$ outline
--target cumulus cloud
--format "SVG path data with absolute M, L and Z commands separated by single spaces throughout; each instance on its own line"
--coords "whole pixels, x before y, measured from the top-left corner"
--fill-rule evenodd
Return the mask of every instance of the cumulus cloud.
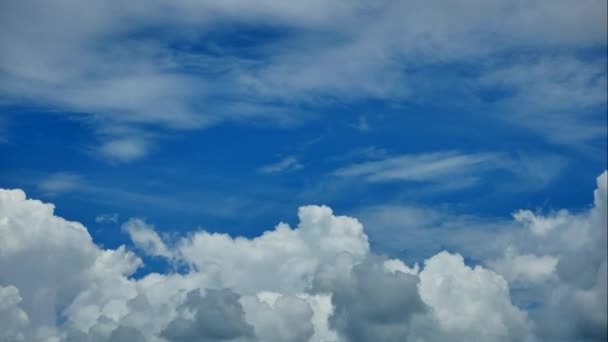
M 557 265 L 559 261 L 557 257 L 551 256 L 537 256 L 533 254 L 517 254 L 511 249 L 507 249 L 504 256 L 500 259 L 488 261 L 488 265 L 506 278 L 510 282 L 538 282 L 545 281 L 555 273 Z
M 598 179 L 594 207 L 584 212 L 562 214 L 561 220 L 550 220 L 552 215 L 531 214 L 535 220 L 515 221 L 516 232 L 505 237 L 505 249 L 473 264 L 465 263 L 467 252 L 444 251 L 431 256 L 420 265 L 408 266 L 402 261 L 375 254 L 371 249 L 363 225 L 354 218 L 335 215 L 329 207 L 306 206 L 299 209 L 299 223 L 293 228 L 283 223 L 255 238 L 233 237 L 223 234 L 196 231 L 178 238 L 169 244 L 149 225 L 140 220 L 129 220 L 124 227 L 143 254 L 169 258 L 186 266 L 182 272 L 151 273 L 139 278 L 131 277 L 143 261 L 123 246 L 113 249 L 102 249 L 93 242 L 85 227 L 56 216 L 53 205 L 30 199 L 20 190 L 0 190 L 0 338 L 9 341 L 138 341 L 159 342 L 203 340 L 210 341 L 468 341 L 478 339 L 486 341 L 606 340 L 606 172 Z M 554 225 L 536 234 L 532 224 L 545 218 Z
M 240 296 L 229 289 L 214 290 L 209 288 L 203 298 L 198 290 L 193 290 L 187 294 L 185 302 L 178 306 L 178 317 L 174 318 L 162 332 L 161 336 L 172 342 L 211 341 L 240 340 L 244 341 L 253 337 L 253 327 L 246 322 L 243 306 L 239 301 Z
M 498 274 L 479 266 L 472 268 L 465 265 L 462 256 L 442 252 L 426 260 L 424 269 L 420 274 L 420 281 L 419 288 L 421 297 L 433 310 L 443 331 L 456 340 L 468 341 L 476 339 L 487 341 L 521 341 L 526 338 L 529 330 L 526 314 L 511 303 L 508 284 L 506 280 Z
M 0 286 L 0 341 L 25 341 L 25 331 L 29 323 L 28 315 L 19 307 L 19 303 L 23 300 L 20 296 L 19 291 L 15 286 Z
M 327 302 L 323 303 L 316 297 L 285 295 L 277 293 L 261 292 L 256 296 L 245 296 L 242 301 L 245 308 L 247 319 L 255 326 L 257 338 L 262 341 L 285 341 L 304 342 L 312 340 L 317 341 L 329 341 L 326 337 L 329 333 L 326 326 L 327 313 Z M 317 322 L 313 321 L 315 310 L 322 321 Z M 324 303 L 326 307 L 321 307 Z
M 511 245 L 516 245 L 522 254 L 514 256 L 507 251 L 506 256 L 498 265 L 508 276 L 521 267 L 520 262 L 528 258 L 530 253 L 537 255 L 536 260 L 526 266 L 526 272 L 537 278 L 551 269 L 552 276 L 543 282 L 538 282 L 526 289 L 536 294 L 541 293 L 537 301 L 545 304 L 538 314 L 539 334 L 548 339 L 554 339 L 558 336 L 567 336 L 573 339 L 583 337 L 590 340 L 605 340 L 608 336 L 608 312 L 606 279 L 608 214 L 607 195 L 608 172 L 604 172 L 597 180 L 597 188 L 594 192 L 594 206 L 589 210 L 579 213 L 573 213 L 563 210 L 545 215 L 533 213 L 529 211 L 519 211 L 514 214 L 516 219 L 524 223 L 525 234 L 516 236 L 511 240 Z
M 169 258 L 171 257 L 171 253 L 161 238 L 153 228 L 153 227 L 147 224 L 142 219 L 131 219 L 122 225 L 122 228 L 127 231 L 132 241 L 137 247 L 142 249 L 146 254 L 156 256 L 161 256 Z
M 412 325 L 417 315 L 423 314 L 427 309 L 417 290 L 418 276 L 398 271 L 393 273 L 385 267 L 381 258 L 370 257 L 358 264 L 353 265 L 352 261 L 345 257 L 337 264 L 328 268 L 323 268 L 317 277 L 315 290 L 325 292 L 332 293 L 333 314 L 330 319 L 330 325 L 339 332 L 340 340 L 351 341 L 402 341 L 417 335 L 415 329 Z

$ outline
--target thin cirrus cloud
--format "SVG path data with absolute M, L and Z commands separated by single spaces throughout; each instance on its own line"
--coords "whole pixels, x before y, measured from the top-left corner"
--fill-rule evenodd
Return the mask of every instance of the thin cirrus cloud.
M 105 214 L 100 214 L 95 217 L 95 222 L 98 223 L 114 223 L 114 224 L 118 223 L 119 215 L 118 213 L 103 213 Z
M 147 152 L 149 148 L 149 143 L 143 139 L 139 138 L 122 138 L 105 142 L 99 149 L 102 156 L 111 160 L 123 162 L 134 160 L 143 157 Z
M 259 172 L 266 174 L 273 174 L 296 170 L 300 169 L 304 166 L 297 160 L 299 159 L 294 156 L 288 156 L 275 163 L 266 165 L 259 168 Z
M 433 342 L 482 340 L 487 341 L 604 341 L 608 335 L 608 309 L 606 305 L 606 240 L 608 171 L 598 177 L 592 207 L 579 213 L 562 212 L 556 221 L 553 214 L 534 214 L 524 210 L 517 212 L 511 229 L 501 234 L 499 243 L 487 254 L 477 254 L 474 264 L 465 260 L 473 246 L 462 245 L 463 250 L 439 251 L 409 266 L 402 261 L 377 254 L 369 244 L 375 230 L 368 230 L 356 218 L 337 215 L 327 206 L 303 206 L 298 211 L 299 222 L 295 228 L 282 223 L 258 236 L 249 238 L 198 230 L 167 241 L 156 232 L 155 227 L 140 220 L 130 220 L 123 227 L 143 254 L 138 255 L 122 246 L 104 250 L 93 242 L 85 225 L 55 216 L 53 205 L 30 199 L 20 190 L 0 190 L 0 334 L 0 338 L 11 341 L 134 341 L 138 342 L 209 341 L 342 341 L 355 342 L 416 340 Z M 147 255 L 156 256 L 186 267 L 182 272 L 151 273 L 140 278 L 132 277 Z M 452 235 L 476 233 L 474 228 L 455 225 Z M 487 234 L 479 241 L 490 245 L 497 237 Z M 537 234 L 534 225 L 550 226 L 544 234 Z M 414 222 L 427 214 L 421 210 Z M 25 264 L 30 272 L 21 272 Z
M 455 185 L 457 179 L 470 181 L 458 183 L 466 187 L 476 185 L 481 177 L 492 171 L 505 171 L 509 174 L 540 186 L 548 185 L 560 172 L 566 165 L 566 161 L 558 156 L 521 156 L 511 157 L 497 153 L 463 153 L 454 151 L 398 155 L 377 160 L 358 162 L 340 168 L 332 172 L 333 176 L 346 179 L 358 179 L 371 183 L 394 182 L 417 182 Z M 551 165 L 550 172 L 546 172 L 542 165 Z
M 62 111 L 91 119 L 96 130 L 102 131 L 115 126 L 129 126 L 144 130 L 151 126 L 168 130 L 202 129 L 223 121 L 266 121 L 280 125 L 300 122 L 311 115 L 298 109 L 299 103 L 322 109 L 328 103 L 346 103 L 372 99 L 397 103 L 405 99 L 426 102 L 435 101 L 435 90 L 447 85 L 456 92 L 458 103 L 479 104 L 478 91 L 510 88 L 506 99 L 498 102 L 486 101 L 484 110 L 513 124 L 530 128 L 550 141 L 562 144 L 581 145 L 605 135 L 605 130 L 596 128 L 601 116 L 583 114 L 605 105 L 605 59 L 597 58 L 591 63 L 571 51 L 581 51 L 606 43 L 606 2 L 589 0 L 572 5 L 570 1 L 501 1 L 489 3 L 482 1 L 458 1 L 447 14 L 444 4 L 433 2 L 349 2 L 329 3 L 314 1 L 297 5 L 265 0 L 262 5 L 228 2 L 157 1 L 145 6 L 112 1 L 97 6 L 73 1 L 54 3 L 30 1 L 2 4 L 0 41 L 5 48 L 0 60 L 0 92 L 3 102 L 34 104 L 53 112 Z M 252 36 L 250 45 L 239 47 L 214 35 L 229 22 L 236 27 L 258 27 L 272 30 L 278 34 L 266 39 Z M 124 161 L 136 160 L 150 151 L 139 146 L 136 151 L 113 146 L 125 136 L 99 133 L 97 138 L 105 145 L 99 152 Z M 453 64 L 482 67 L 472 76 L 432 77 L 422 71 Z M 524 54 L 523 58 L 511 62 L 505 57 Z M 565 103 L 567 107 L 551 105 L 553 99 Z M 521 108 L 518 104 L 532 104 L 530 108 Z M 458 92 L 469 88 L 473 93 Z
M 84 179 L 79 175 L 74 173 L 66 172 L 58 172 L 51 174 L 45 178 L 38 184 L 38 188 L 43 192 L 48 195 L 56 195 L 77 190 L 84 186 Z

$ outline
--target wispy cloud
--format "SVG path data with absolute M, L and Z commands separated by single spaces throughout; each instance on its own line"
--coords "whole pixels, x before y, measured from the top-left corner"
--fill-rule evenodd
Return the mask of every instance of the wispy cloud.
M 440 66 L 455 63 L 478 65 L 480 59 L 491 61 L 492 67 L 480 71 L 479 82 L 499 88 L 496 78 L 525 90 L 516 92 L 514 102 L 527 101 L 532 98 L 562 99 L 567 97 L 572 108 L 577 104 L 595 102 L 605 80 L 605 61 L 579 68 L 584 62 L 574 57 L 555 59 L 544 67 L 531 60 L 504 65 L 493 62 L 518 51 L 529 51 L 533 55 L 542 55 L 542 50 L 558 51 L 603 46 L 606 40 L 606 3 L 602 1 L 573 5 L 568 1 L 540 1 L 512 2 L 458 1 L 447 16 L 444 6 L 431 2 L 377 2 L 372 5 L 355 2 L 330 4 L 313 1 L 295 5 L 269 1 L 262 6 L 247 3 L 191 1 L 155 2 L 143 8 L 135 3 L 126 5 L 119 1 L 107 1 L 102 5 L 84 5 L 75 0 L 62 3 L 44 3 L 44 11 L 23 1 L 2 6 L 0 41 L 4 48 L 0 61 L 0 93 L 3 103 L 30 103 L 57 111 L 77 113 L 99 127 L 132 126 L 147 130 L 153 127 L 173 130 L 200 129 L 228 120 L 255 121 L 264 120 L 281 125 L 300 121 L 308 116 L 298 104 L 322 106 L 328 103 L 358 101 L 367 99 L 397 101 L 413 96 L 420 98 L 427 95 L 412 74 L 430 65 Z M 290 39 L 250 36 L 252 43 L 240 48 L 213 36 L 222 22 L 265 28 L 280 28 Z M 147 150 L 140 145 L 125 144 L 123 133 L 97 136 L 104 147 L 98 151 L 126 161 L 143 156 Z M 577 142 L 603 133 L 575 115 L 568 115 L 568 122 L 581 129 L 564 131 L 554 136 L 561 143 Z M 535 111 L 525 111 L 514 122 L 525 122 L 549 139 L 554 139 L 544 129 L 555 130 L 549 118 L 553 109 L 541 107 L 545 114 L 538 116 Z M 547 71 L 561 77 L 561 70 L 575 71 L 562 89 L 552 86 L 561 82 L 545 75 Z M 445 78 L 425 77 L 432 90 L 446 82 Z M 151 27 L 158 28 L 162 35 L 148 36 L 141 34 Z M 490 112 L 502 117 L 505 113 L 491 108 Z M 538 79 L 553 81 L 544 85 L 536 83 Z M 34 29 L 28 22 L 38 23 Z
M 119 218 L 119 214 L 117 213 L 106 213 L 104 214 L 100 214 L 95 217 L 95 222 L 98 223 L 117 223 Z
M 353 164 L 339 169 L 334 172 L 334 175 L 341 177 L 357 177 L 369 182 L 406 181 L 412 181 L 416 182 L 425 181 L 434 181 L 450 175 L 461 174 L 474 170 L 477 171 L 487 167 L 492 163 L 497 161 L 497 156 L 493 154 L 463 154 L 455 152 L 438 152 L 425 154 L 405 155 L 392 157 L 377 161 L 373 161 Z
M 41 181 L 38 185 L 39 189 L 43 191 L 46 195 L 53 196 L 68 192 L 73 191 L 78 189 L 84 185 L 83 179 L 80 175 L 72 173 L 66 172 L 59 172 L 50 175 Z
M 121 138 L 105 142 L 99 149 L 99 152 L 106 158 L 110 160 L 124 162 L 129 161 L 143 157 L 146 153 L 149 147 L 149 143 L 140 138 Z
M 354 163 L 333 171 L 332 176 L 348 179 L 357 179 L 371 183 L 394 182 L 419 182 L 440 184 L 442 188 L 448 189 L 469 187 L 477 184 L 479 179 L 486 177 L 489 172 L 498 171 L 505 171 L 512 176 L 516 177 L 536 186 L 545 186 L 558 176 L 566 164 L 566 160 L 558 156 L 549 155 L 531 156 L 521 155 L 512 157 L 501 153 L 464 153 L 453 151 L 443 151 L 430 153 L 398 155 L 377 160 Z M 551 165 L 548 169 L 542 166 Z
M 353 127 L 358 130 L 362 132 L 366 132 L 370 130 L 371 127 L 370 126 L 366 117 L 364 116 L 359 116 L 357 120 L 352 126 Z
M 584 61 L 571 56 L 553 56 L 542 58 L 531 58 L 493 66 L 486 71 L 476 82 L 476 87 L 480 90 L 499 90 L 503 94 L 493 101 L 492 105 L 496 111 L 501 113 L 500 117 L 515 124 L 534 130 L 552 142 L 577 146 L 595 139 L 604 139 L 608 131 L 596 113 L 605 112 L 607 103 L 606 94 L 607 90 L 606 61 L 605 56 Z
M 451 208 L 439 207 L 432 208 L 414 205 L 392 204 L 384 204 L 357 209 L 356 213 L 367 229 L 373 246 L 392 255 L 399 255 L 407 257 L 431 255 L 442 249 L 466 251 L 469 256 L 477 258 L 494 257 L 497 250 L 501 250 L 505 248 L 509 240 L 508 235 L 513 232 L 515 225 L 511 220 L 496 218 L 487 219 L 455 213 Z M 436 238 L 441 235 L 441 239 Z
M 288 156 L 275 163 L 270 164 L 263 166 L 259 169 L 260 172 L 266 174 L 272 174 L 290 171 L 301 169 L 303 166 L 298 160 L 295 156 Z

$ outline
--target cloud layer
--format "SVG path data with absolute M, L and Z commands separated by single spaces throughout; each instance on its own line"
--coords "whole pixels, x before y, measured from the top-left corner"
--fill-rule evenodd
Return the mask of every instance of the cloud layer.
M 83 4 L 72 0 L 58 3 L 30 0 L 2 4 L 0 39 L 5 51 L 0 58 L 0 99 L 4 102 L 34 104 L 50 112 L 65 111 L 92 123 L 101 142 L 95 149 L 100 155 L 114 161 L 129 161 L 146 155 L 157 139 L 151 126 L 172 129 L 197 129 L 228 120 L 268 121 L 281 125 L 300 121 L 308 115 L 298 105 L 320 105 L 370 100 L 438 102 L 437 94 L 455 94 L 459 103 L 483 104 L 481 110 L 533 130 L 555 143 L 579 144 L 605 136 L 606 131 L 598 127 L 596 113 L 606 106 L 605 57 L 583 58 L 578 52 L 604 46 L 607 37 L 605 0 L 569 1 L 455 1 L 447 12 L 445 4 L 435 1 L 378 1 L 373 4 L 360 1 L 335 2 L 311 1 L 297 5 L 269 0 L 254 5 L 235 1 L 157 1 L 125 4 L 120 1 L 107 1 L 102 5 Z M 444 74 L 441 68 L 460 64 L 476 72 Z M 485 101 L 486 93 L 503 94 L 496 100 Z
M 607 333 L 606 282 L 607 172 L 599 176 L 592 209 L 575 214 L 564 211 L 543 215 L 524 210 L 516 212 L 513 229 L 501 236 L 503 249 L 485 255 L 474 265 L 464 261 L 469 251 L 442 251 L 411 267 L 399 260 L 377 255 L 371 249 L 362 224 L 354 218 L 336 215 L 326 206 L 306 206 L 298 209 L 299 224 L 293 228 L 283 223 L 255 238 L 234 237 L 199 230 L 178 238 L 161 237 L 151 225 L 135 218 L 122 225 L 143 257 L 163 257 L 180 272 L 152 273 L 138 279 L 131 276 L 143 264 L 140 257 L 123 246 L 116 249 L 103 249 L 95 244 L 84 225 L 55 216 L 53 205 L 30 199 L 20 190 L 0 190 L 0 340 L 6 341 L 250 341 L 468 341 L 479 339 L 486 341 L 604 341 Z

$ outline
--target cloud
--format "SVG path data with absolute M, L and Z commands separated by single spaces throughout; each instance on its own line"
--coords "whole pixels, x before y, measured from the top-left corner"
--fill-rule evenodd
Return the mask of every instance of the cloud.
M 4 341 L 25 341 L 25 332 L 28 327 L 29 323 L 28 315 L 19 307 L 19 303 L 23 300 L 20 296 L 19 291 L 15 286 L 0 286 L 0 339 Z
M 0 95 L 5 103 L 35 105 L 48 112 L 66 112 L 91 124 L 100 131 L 100 155 L 120 161 L 129 161 L 143 156 L 147 152 L 146 134 L 158 129 L 179 130 L 201 129 L 225 121 L 268 121 L 279 125 L 302 121 L 308 114 L 299 109 L 301 104 L 323 107 L 327 104 L 375 100 L 398 102 L 408 99 L 436 102 L 436 90 L 446 84 L 471 85 L 472 89 L 510 87 L 515 93 L 496 107 L 488 102 L 488 112 L 497 117 L 507 116 L 511 122 L 531 128 L 551 141 L 577 144 L 606 134 L 591 119 L 577 117 L 578 104 L 605 104 L 605 99 L 597 94 L 605 93 L 605 61 L 590 63 L 570 52 L 605 46 L 606 39 L 606 2 L 590 0 L 573 6 L 569 1 L 552 1 L 550 5 L 542 1 L 456 1 L 448 15 L 443 4 L 436 2 L 376 2 L 372 5 L 359 1 L 332 4 L 316 1 L 295 5 L 269 0 L 258 6 L 244 2 L 225 2 L 158 1 L 146 5 L 107 1 L 104 5 L 86 6 L 74 0 L 59 4 L 32 0 L 2 5 L 2 30 L 0 42 L 6 52 L 0 57 Z M 430 77 L 422 71 L 457 64 L 476 67 L 482 61 L 488 65 L 477 78 Z M 228 24 L 249 43 L 239 46 L 217 34 Z M 117 127 L 135 128 L 143 134 L 137 136 L 102 133 Z M 560 113 L 560 120 L 548 120 L 557 113 L 550 103 L 566 103 L 567 113 Z M 532 59 L 503 63 L 516 55 L 548 57 L 539 62 Z M 261 37 L 246 30 L 251 27 L 277 33 Z M 456 97 L 459 102 L 478 103 L 476 94 Z M 531 108 L 521 108 L 518 104 L 531 104 Z M 27 22 L 37 22 L 35 29 Z
M 106 304 L 128 297 L 134 289 L 125 276 L 133 273 L 141 264 L 140 259 L 122 247 L 115 250 L 103 250 L 94 244 L 86 228 L 78 223 L 68 221 L 53 215 L 54 206 L 33 200 L 27 200 L 21 190 L 1 190 L 0 195 L 0 281 L 1 286 L 13 286 L 18 289 L 22 299 L 19 305 L 28 316 L 30 325 L 24 333 L 26 341 L 39 340 L 48 335 L 54 335 L 58 314 L 70 316 L 69 322 L 82 329 L 88 329 L 101 314 L 108 314 L 112 306 Z
M 117 213 L 109 213 L 107 214 L 100 214 L 95 217 L 95 222 L 98 223 L 116 223 L 118 222 L 119 214 Z
M 76 174 L 65 172 L 59 172 L 50 175 L 46 178 L 40 182 L 39 187 L 42 191 L 48 195 L 58 195 L 67 192 L 73 191 L 81 188 L 84 184 L 82 177 Z
M 100 148 L 100 153 L 105 157 L 111 160 L 126 162 L 143 157 L 147 152 L 149 143 L 139 138 L 121 138 L 119 139 L 111 140 L 104 143 Z
M 316 341 L 329 341 L 327 327 L 327 307 L 331 307 L 331 304 L 318 297 L 284 295 L 277 293 L 266 293 L 262 292 L 255 296 L 250 296 L 243 298 L 243 304 L 246 308 L 247 318 L 256 328 L 256 335 L 259 340 L 266 341 L 291 341 L 297 342 Z M 313 322 L 316 310 L 319 321 Z M 321 307 L 324 303 L 326 307 Z
M 340 177 L 359 177 L 369 182 L 406 181 L 428 181 L 446 177 L 448 175 L 462 173 L 472 170 L 477 170 L 484 166 L 497 160 L 497 157 L 491 154 L 470 155 L 453 152 L 438 152 L 434 153 L 413 155 L 406 155 L 388 158 L 378 161 L 365 162 L 344 167 L 335 171 L 334 174 Z
M 122 227 L 129 235 L 134 244 L 148 255 L 170 258 L 172 254 L 159 236 L 154 230 L 152 226 L 148 225 L 141 219 L 131 219 L 122 225 Z
M 576 214 L 565 210 L 554 211 L 544 215 L 527 210 L 521 210 L 514 213 L 514 221 L 495 219 L 482 219 L 471 216 L 450 214 L 450 211 L 416 207 L 394 206 L 379 206 L 362 210 L 359 214 L 365 225 L 372 246 L 389 251 L 394 255 L 403 255 L 411 261 L 416 255 L 429 256 L 442 249 L 456 250 L 468 257 L 479 261 L 486 267 L 501 275 L 508 283 L 514 294 L 513 300 L 521 307 L 541 307 L 530 312 L 540 340 L 568 339 L 575 340 L 580 336 L 599 341 L 605 339 L 607 334 L 607 310 L 605 304 L 606 289 L 604 276 L 606 261 L 606 206 L 606 181 L 608 173 L 604 172 L 597 180 L 597 188 L 594 193 L 594 207 Z
M 186 301 L 177 308 L 178 312 L 183 311 L 182 315 L 193 316 L 193 318 L 175 317 L 161 333 L 161 336 L 172 342 L 208 341 L 245 340 L 253 337 L 253 327 L 245 321 L 245 314 L 239 299 L 239 295 L 228 289 L 216 290 L 209 289 L 203 298 L 197 290 L 190 291 L 186 297 Z
M 501 89 L 502 94 L 510 94 L 506 96 L 500 96 L 495 101 L 496 109 L 504 114 L 499 117 L 538 132 L 554 143 L 575 145 L 603 138 L 607 133 L 606 128 L 598 123 L 598 117 L 593 114 L 602 111 L 606 108 L 606 86 L 605 57 L 584 61 L 571 56 L 553 56 L 519 61 L 512 64 L 495 66 L 482 75 L 478 81 L 477 87 L 481 90 L 486 89 Z
M 462 252 L 444 251 L 428 256 L 421 266 L 407 266 L 403 261 L 379 255 L 371 249 L 362 224 L 354 218 L 335 215 L 329 207 L 306 206 L 299 209 L 299 223 L 293 228 L 283 223 L 257 237 L 249 238 L 197 231 L 182 235 L 169 245 L 144 221 L 130 220 L 124 227 L 144 253 L 172 258 L 186 266 L 181 272 L 151 273 L 139 278 L 131 277 L 143 261 L 123 246 L 114 249 L 102 249 L 94 243 L 84 225 L 55 216 L 52 205 L 29 199 L 19 190 L 0 190 L 0 317 L 1 337 L 19 341 L 142 341 L 157 342 L 203 340 L 264 341 L 270 340 L 293 341 L 469 341 L 476 338 L 491 341 L 577 340 L 603 341 L 607 335 L 606 280 L 607 172 L 599 177 L 593 208 L 579 213 L 570 213 L 541 235 L 535 234 L 529 223 L 514 221 L 510 229 L 496 237 L 493 232 L 470 239 L 465 235 L 469 226 L 452 234 L 462 236 Z M 465 262 L 472 251 L 485 244 L 496 251 L 476 253 L 478 262 Z M 416 243 L 420 236 L 401 233 Z M 490 244 L 498 237 L 500 244 Z
M 574 339 L 578 336 L 584 336 L 591 340 L 603 340 L 608 336 L 608 316 L 606 276 L 607 252 L 608 237 L 607 236 L 608 218 L 607 194 L 608 172 L 604 172 L 597 180 L 597 188 L 594 192 L 594 206 L 589 210 L 575 214 L 563 210 L 545 215 L 533 214 L 528 211 L 519 211 L 514 215 L 517 220 L 525 212 L 524 234 L 511 239 L 511 246 L 519 251 L 519 259 L 530 253 L 546 258 L 550 257 L 558 260 L 552 277 L 557 278 L 556 284 L 551 282 L 552 278 L 529 287 L 529 291 L 545 294 L 536 299 L 546 304 L 540 311 L 538 321 L 540 335 L 552 340 L 556 336 L 567 336 Z M 515 263 L 510 269 L 516 268 L 518 260 L 507 252 L 504 261 Z M 570 322 L 556 328 L 561 321 Z
M 381 258 L 369 258 L 360 263 L 353 266 L 351 262 L 342 262 L 329 269 L 322 269 L 316 278 L 315 290 L 332 293 L 333 314 L 330 319 L 331 326 L 338 331 L 341 340 L 354 342 L 378 340 L 385 341 L 402 341 L 417 335 L 413 326 L 416 315 L 423 315 L 428 309 L 420 297 L 416 288 L 418 281 L 417 276 L 400 272 L 390 272 L 385 268 Z
M 344 179 L 353 179 L 373 183 L 402 182 L 409 182 L 431 184 L 434 191 L 441 191 L 456 190 L 471 187 L 478 185 L 483 177 L 487 177 L 492 172 L 506 171 L 509 176 L 520 182 L 525 182 L 530 187 L 543 187 L 549 185 L 561 172 L 566 165 L 564 158 L 553 155 L 517 155 L 513 156 L 497 153 L 465 153 L 454 151 L 443 151 L 430 153 L 406 154 L 395 156 L 386 156 L 380 159 L 376 158 L 370 161 L 356 162 L 333 171 L 331 175 Z M 552 171 L 544 171 L 543 165 L 552 165 L 548 169 Z M 511 190 L 516 188 L 511 186 Z
M 233 238 L 225 234 L 213 234 L 203 231 L 194 233 L 188 238 L 178 243 L 177 248 L 180 258 L 199 271 L 211 267 L 221 272 L 222 284 L 243 293 L 265 291 L 293 294 L 303 291 L 311 285 L 314 272 L 321 265 L 327 263 L 331 264 L 344 253 L 351 255 L 355 260 L 362 260 L 369 252 L 367 238 L 360 223 L 351 217 L 335 216 L 329 207 L 306 206 L 299 209 L 298 214 L 301 223 L 293 230 L 286 223 L 281 223 L 274 229 L 252 239 Z M 281 265 L 276 265 L 276 260 L 282 260 Z
M 366 132 L 370 130 L 371 129 L 367 119 L 365 116 L 359 116 L 357 120 L 353 125 L 352 123 L 352 127 L 362 132 Z
M 303 165 L 299 163 L 298 159 L 294 156 L 288 156 L 275 163 L 266 165 L 259 168 L 259 172 L 266 174 L 273 174 L 302 169 Z
M 465 341 L 477 338 L 490 341 L 502 340 L 519 341 L 523 340 L 529 330 L 526 314 L 511 303 L 508 284 L 505 279 L 498 274 L 479 266 L 472 268 L 465 265 L 462 256 L 442 252 L 425 261 L 424 269 L 420 274 L 420 295 L 425 302 L 432 307 L 439 320 L 440 327 L 449 335 Z
M 511 249 L 507 249 L 504 256 L 500 259 L 489 261 L 487 265 L 502 275 L 511 283 L 526 282 L 541 282 L 546 281 L 555 275 L 556 270 L 559 260 L 557 257 L 545 255 L 546 256 L 537 256 L 533 254 L 517 254 Z
M 455 213 L 449 208 L 437 207 L 433 208 L 411 205 L 379 205 L 359 209 L 355 214 L 365 226 L 371 245 L 379 250 L 394 256 L 402 256 L 409 260 L 415 257 L 429 257 L 444 249 L 458 251 L 477 260 L 495 257 L 508 246 L 508 235 L 518 227 L 510 220 L 483 218 Z

